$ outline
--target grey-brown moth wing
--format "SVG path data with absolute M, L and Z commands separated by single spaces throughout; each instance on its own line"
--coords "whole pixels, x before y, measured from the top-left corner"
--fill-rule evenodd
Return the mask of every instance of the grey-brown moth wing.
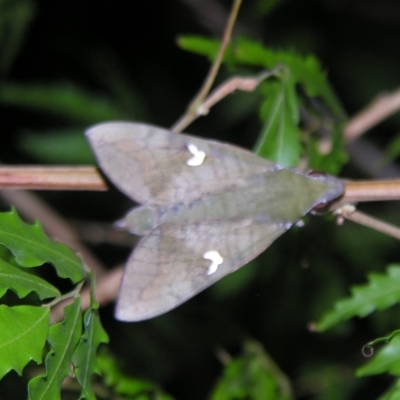
M 236 221 L 225 221 L 221 224 L 204 222 L 190 225 L 164 224 L 154 229 L 148 236 L 143 238 L 136 247 L 127 262 L 116 309 L 116 317 L 121 320 L 128 321 L 138 321 L 154 317 L 172 309 L 256 257 L 286 230 L 285 226 L 277 224 L 258 223 L 251 220 L 240 220 Z M 212 261 L 212 257 L 205 257 L 209 252 L 220 257 L 216 262 Z
M 177 134 L 167 130 L 145 124 L 122 122 L 111 122 L 94 126 L 86 131 L 86 135 L 96 155 L 102 169 L 118 188 L 128 196 L 139 203 L 153 205 L 161 205 L 189 201 L 220 190 L 225 187 L 245 185 L 248 177 L 274 170 L 278 168 L 274 163 L 259 157 L 249 151 L 227 144 L 214 141 L 203 140 L 189 135 Z M 197 150 L 204 153 L 204 158 L 199 165 L 190 165 L 189 160 L 193 159 L 193 155 L 190 149 L 190 145 L 194 145 Z

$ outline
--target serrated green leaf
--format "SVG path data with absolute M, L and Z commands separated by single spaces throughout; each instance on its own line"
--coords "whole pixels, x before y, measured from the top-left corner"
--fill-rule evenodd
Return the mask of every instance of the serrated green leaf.
M 61 295 L 58 289 L 44 280 L 32 274 L 25 272 L 14 266 L 0 259 L 0 297 L 2 297 L 8 289 L 13 290 L 21 299 L 32 292 L 36 292 L 38 296 L 41 300 L 48 298 L 57 297 Z
M 18 264 L 23 267 L 29 268 L 39 266 L 47 262 L 51 263 L 55 268 L 58 275 L 62 278 L 68 278 L 74 283 L 81 281 L 86 275 L 85 269 L 78 257 L 65 245 L 61 243 L 55 242 L 48 238 L 41 227 L 38 222 L 32 225 L 24 223 L 19 217 L 14 209 L 9 212 L 0 213 L 0 243 L 9 249 L 14 255 Z
M 1 85 L 0 90 L 0 102 L 5 104 L 23 107 L 61 116 L 70 121 L 88 124 L 92 124 L 102 121 L 124 119 L 125 116 L 116 108 L 111 100 L 101 98 L 97 95 L 92 95 L 73 85 L 24 85 L 8 82 Z
M 39 161 L 44 162 L 62 164 L 95 164 L 95 160 L 92 152 L 80 128 L 71 130 L 60 130 L 52 132 L 38 133 L 30 132 L 25 134 L 19 138 L 19 145 L 21 149 Z
M 293 394 L 288 379 L 286 378 L 259 344 L 254 342 L 247 342 L 243 356 L 229 362 L 224 371 L 223 376 L 217 384 L 210 398 L 214 400 L 248 399 L 261 400 L 267 399 L 282 400 L 293 399 Z
M 311 136 L 306 145 L 306 155 L 309 160 L 309 167 L 325 172 L 336 174 L 348 159 L 342 135 L 342 127 L 345 118 L 345 114 L 317 58 L 312 55 L 303 56 L 292 50 L 280 51 L 267 48 L 257 42 L 244 38 L 240 38 L 229 45 L 224 55 L 224 61 L 229 67 L 241 65 L 248 65 L 271 69 L 283 64 L 290 73 L 292 90 L 286 92 L 288 103 L 290 98 L 298 111 L 299 98 L 294 90 L 295 86 L 300 85 L 307 96 L 312 99 L 317 99 L 323 102 L 324 108 L 328 107 L 327 112 L 330 116 L 330 121 L 327 132 L 330 137 L 322 138 Z M 181 48 L 190 51 L 207 56 L 210 60 L 214 59 L 219 47 L 219 41 L 196 36 L 181 36 L 178 42 Z M 272 99 L 268 97 L 262 107 L 261 113 L 266 122 L 263 129 L 261 142 L 264 142 L 266 134 L 274 127 L 272 123 L 277 116 L 275 108 L 279 107 L 279 98 L 276 94 Z M 295 119 L 284 118 L 288 131 L 287 136 L 296 136 L 299 141 L 299 132 L 298 123 L 294 123 Z M 273 148 L 278 145 L 274 140 L 272 145 L 266 144 L 264 156 L 275 160 Z M 293 151 L 291 158 L 295 159 L 295 155 L 299 152 L 298 144 L 294 144 L 294 149 L 288 144 L 288 152 Z M 324 144 L 324 152 L 319 149 L 321 140 Z M 330 149 L 326 151 L 326 143 L 330 143 Z M 290 166 L 296 165 L 291 160 Z M 263 86 L 271 85 L 269 81 Z M 264 114 L 271 113 L 269 117 Z
M 320 321 L 316 323 L 316 330 L 320 331 L 324 331 L 332 327 L 340 322 L 356 316 L 360 317 L 364 317 L 376 310 L 383 310 L 399 302 L 400 298 L 400 266 L 392 265 L 387 270 L 387 274 L 377 273 L 372 273 L 368 275 L 369 284 L 359 286 L 355 286 L 351 289 L 352 297 L 337 302 L 333 311 L 326 313 Z
M 50 313 L 47 307 L 20 306 L 10 307 L 0 304 L 0 379 L 12 369 L 21 375 L 22 371 L 26 364 L 32 360 L 38 363 L 42 362 L 42 354 L 49 328 L 49 323 Z
M 298 165 L 301 151 L 300 138 L 300 131 L 298 127 L 299 120 L 295 95 L 294 81 L 288 75 L 280 81 L 269 81 L 264 84 L 264 92 L 266 99 L 262 106 L 262 118 L 265 122 L 255 148 L 255 153 L 275 162 L 284 167 L 293 167 Z
M 224 57 L 224 62 L 257 66 L 269 69 L 279 64 L 284 64 L 289 68 L 295 82 L 302 84 L 307 94 L 311 97 L 321 97 L 331 109 L 334 114 L 341 118 L 345 116 L 342 108 L 326 77 L 326 74 L 317 58 L 311 55 L 303 56 L 291 50 L 279 51 L 266 48 L 261 43 L 241 37 L 229 46 Z M 219 47 L 219 41 L 196 36 L 187 35 L 179 37 L 178 44 L 182 49 L 206 56 L 211 60 L 214 59 L 216 52 Z
M 96 355 L 98 347 L 101 343 L 108 343 L 108 337 L 102 326 L 98 315 L 93 308 L 86 311 L 84 318 L 84 332 L 73 355 L 73 363 L 75 367 L 75 376 L 82 388 L 80 399 L 92 400 L 96 400 L 91 384 L 91 379 L 94 373 L 97 372 L 96 365 Z
M 29 399 L 34 400 L 56 400 L 61 399 L 60 391 L 62 382 L 71 372 L 70 367 L 73 354 L 81 335 L 82 323 L 81 301 L 78 296 L 73 303 L 65 307 L 64 317 L 63 321 L 51 326 L 49 332 L 48 341 L 51 348 L 46 357 L 46 375 L 36 377 L 30 380 L 28 387 Z
M 384 345 L 372 359 L 366 364 L 361 367 L 357 370 L 357 376 L 361 377 L 364 376 L 374 375 L 384 373 L 388 373 L 396 376 L 400 376 L 400 336 L 396 335 L 388 344 Z
M 303 85 L 306 92 L 310 97 L 321 97 L 338 117 L 344 117 L 344 113 L 342 108 L 326 77 L 326 74 L 317 58 L 311 55 L 303 56 L 292 50 L 277 51 L 264 47 L 261 43 L 242 37 L 229 45 L 223 61 L 234 62 L 238 64 L 251 65 L 269 69 L 274 67 L 279 64 L 285 64 L 290 70 L 293 75 L 295 82 Z M 179 38 L 178 43 L 182 49 L 206 56 L 212 61 L 215 56 L 216 50 L 219 46 L 219 41 L 214 39 L 209 39 L 196 36 L 185 35 Z
M 76 378 L 82 388 L 80 399 L 91 400 L 96 400 L 96 399 L 91 386 L 91 379 L 94 373 L 98 372 L 96 356 L 98 347 L 102 343 L 108 343 L 108 336 L 102 326 L 97 312 L 98 304 L 95 298 L 95 279 L 93 274 L 91 272 L 91 307 L 85 312 L 84 319 L 84 331 L 74 352 L 72 361 L 74 365 L 75 373 Z

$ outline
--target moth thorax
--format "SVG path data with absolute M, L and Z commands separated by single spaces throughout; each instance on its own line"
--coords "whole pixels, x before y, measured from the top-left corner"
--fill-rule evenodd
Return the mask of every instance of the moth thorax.
M 157 226 L 157 216 L 155 210 L 152 209 L 145 206 L 141 206 L 131 210 L 125 217 L 123 221 L 124 221 L 125 229 L 134 234 L 140 236 L 144 236 Z

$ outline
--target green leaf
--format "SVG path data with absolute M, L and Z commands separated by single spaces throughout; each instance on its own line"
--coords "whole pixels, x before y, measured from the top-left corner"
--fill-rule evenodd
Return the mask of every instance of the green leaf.
M 361 367 L 357 371 L 357 376 L 361 377 L 366 376 L 379 374 L 384 373 L 388 373 L 396 376 L 400 376 L 400 336 L 396 334 L 388 344 L 384 345 L 372 359 L 368 363 Z
M 379 400 L 399 400 L 400 398 L 400 379 L 399 379 L 395 381 L 395 382 L 389 390 L 385 392 L 382 396 L 379 397 Z
M 372 273 L 368 275 L 369 283 L 365 285 L 352 287 L 352 297 L 338 301 L 335 305 L 334 310 L 326 314 L 320 321 L 316 323 L 316 330 L 320 331 L 324 331 L 332 327 L 340 322 L 351 318 L 355 316 L 364 317 L 376 310 L 383 310 L 399 302 L 400 298 L 400 266 L 392 265 L 387 270 L 387 274 L 377 273 Z
M 19 140 L 19 147 L 34 158 L 42 162 L 68 164 L 86 164 L 88 163 L 95 164 L 95 160 L 92 152 L 83 134 L 81 129 L 73 129 L 69 130 L 60 130 L 52 132 L 38 133 L 30 132 L 23 135 Z
M 7 263 L 0 259 L 0 297 L 2 297 L 8 289 L 13 290 L 21 299 L 31 292 L 36 292 L 41 300 L 48 298 L 57 297 L 61 295 L 58 289 L 44 280 L 30 273 L 22 271 L 17 267 Z
M 349 158 L 345 148 L 345 141 L 342 134 L 344 126 L 343 122 L 330 127 L 331 134 L 329 138 L 323 138 L 311 137 L 308 144 L 308 155 L 310 168 L 319 171 L 323 171 L 335 175 L 339 173 L 341 167 L 347 162 Z M 326 142 L 329 141 L 330 149 L 328 152 L 320 150 L 321 142 Z
M 48 341 L 51 348 L 46 357 L 46 375 L 36 377 L 30 380 L 28 385 L 29 399 L 34 400 L 56 400 L 61 399 L 60 391 L 62 382 L 71 372 L 70 367 L 73 353 L 78 343 L 81 334 L 82 322 L 82 315 L 80 298 L 76 298 L 73 303 L 65 307 L 64 320 L 50 327 Z
M 303 106 L 307 114 L 319 113 L 315 120 L 322 126 L 318 132 L 314 132 L 306 137 L 304 153 L 309 161 L 309 166 L 318 170 L 336 174 L 348 159 L 342 134 L 342 130 L 345 117 L 344 111 L 327 79 L 326 74 L 317 58 L 312 55 L 303 56 L 292 50 L 279 51 L 264 47 L 260 43 L 243 38 L 239 38 L 228 47 L 223 60 L 231 70 L 236 66 L 246 66 L 250 65 L 269 70 L 283 64 L 291 79 L 285 82 L 285 74 L 282 78 L 285 89 L 279 88 L 279 83 L 267 81 L 261 86 L 267 90 L 263 94 L 267 97 L 261 107 L 262 119 L 266 121 L 256 148 L 262 155 L 275 161 L 279 158 L 279 149 L 284 148 L 289 153 L 281 157 L 287 163 L 282 166 L 293 166 L 300 153 L 300 139 L 297 114 L 302 97 L 296 94 L 296 87 L 300 86 L 303 92 L 310 101 L 306 102 L 307 106 Z M 214 59 L 219 47 L 219 41 L 196 36 L 184 36 L 179 38 L 180 48 L 207 56 L 210 60 Z M 279 142 L 279 135 L 276 133 L 280 127 L 285 134 L 286 143 Z M 316 101 L 322 104 L 317 108 L 308 110 Z
M 85 269 L 78 257 L 64 244 L 52 241 L 46 235 L 38 222 L 32 225 L 24 223 L 14 209 L 9 212 L 0 213 L 0 243 L 9 249 L 14 255 L 18 264 L 23 267 L 27 268 L 39 266 L 47 262 L 52 264 L 61 278 L 68 278 L 74 283 L 81 281 L 86 275 Z
M 172 400 L 172 397 L 162 392 L 153 384 L 147 381 L 130 377 L 124 374 L 119 368 L 115 359 L 110 353 L 103 349 L 98 356 L 97 361 L 104 381 L 107 386 L 113 389 L 115 393 L 132 397 L 137 398 L 142 395 L 148 397 L 144 397 L 145 399 L 168 400 Z
M 241 37 L 229 46 L 223 60 L 229 64 L 235 63 L 237 64 L 250 65 L 270 69 L 279 64 L 285 64 L 293 75 L 294 81 L 303 85 L 305 91 L 311 97 L 321 97 L 336 116 L 344 118 L 344 112 L 338 100 L 327 79 L 326 74 L 318 60 L 315 56 L 311 55 L 303 56 L 291 50 L 281 51 L 265 48 L 261 43 Z M 196 36 L 187 35 L 179 37 L 178 44 L 182 49 L 206 56 L 212 61 L 219 47 L 219 41 Z
M 255 153 L 275 162 L 284 167 L 293 167 L 298 165 L 301 151 L 300 138 L 300 131 L 298 127 L 299 118 L 294 83 L 293 79 L 289 76 L 289 72 L 286 71 L 282 80 L 265 82 L 263 86 L 266 99 L 263 104 L 261 113 L 262 118 L 265 122 L 255 148 Z
M 50 313 L 47 307 L 20 306 L 10 307 L 0 304 L 0 379 L 12 369 L 21 375 L 23 369 L 28 362 L 32 360 L 38 363 L 42 362 L 42 354 L 48 332 Z
M 82 388 L 80 399 L 85 399 L 96 400 L 96 399 L 91 386 L 91 380 L 93 373 L 98 372 L 96 357 L 98 346 L 102 343 L 108 343 L 109 339 L 101 324 L 97 311 L 99 306 L 95 299 L 95 279 L 93 274 L 91 272 L 91 306 L 86 312 L 84 318 L 84 331 L 77 346 L 72 359 L 74 366 L 76 378 Z
M 218 382 L 210 398 L 214 400 L 248 399 L 259 400 L 269 399 L 280 400 L 286 400 L 294 398 L 292 392 L 288 379 L 278 368 L 258 343 L 253 342 L 246 343 L 243 356 L 229 362 L 224 371 L 223 377 Z
M 71 85 L 24 85 L 13 83 L 3 83 L 0 88 L 0 102 L 10 105 L 24 107 L 60 116 L 72 122 L 78 122 L 86 124 L 92 124 L 102 121 L 124 119 L 125 116 L 115 107 L 112 101 L 98 96 L 87 93 L 81 89 Z

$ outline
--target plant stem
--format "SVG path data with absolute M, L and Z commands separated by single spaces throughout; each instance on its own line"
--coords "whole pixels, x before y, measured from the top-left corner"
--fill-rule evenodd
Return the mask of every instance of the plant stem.
M 377 219 L 361 212 L 356 210 L 351 212 L 345 212 L 340 215 L 344 218 L 365 226 L 369 227 L 380 232 L 400 240 L 400 228 L 386 222 Z
M 229 44 L 234 25 L 242 2 L 242 0 L 234 0 L 224 32 L 219 50 L 213 63 L 207 75 L 201 88 L 189 105 L 186 111 L 180 119 L 172 126 L 171 130 L 175 132 L 182 132 L 192 121 L 196 119 L 199 108 L 207 96 L 213 85 L 222 62 L 227 45 Z
M 344 137 L 347 143 L 349 143 L 353 141 L 370 129 L 394 113 L 399 111 L 400 107 L 400 88 L 390 93 L 380 95 L 374 100 L 363 110 L 353 117 L 351 119 L 347 124 L 344 130 Z
M 107 186 L 95 167 L 85 167 L 33 166 L 0 166 L 0 188 L 23 189 L 48 190 L 85 190 L 102 191 L 107 190 Z
M 373 180 L 369 181 L 344 181 L 345 185 L 345 195 L 340 199 L 340 203 L 353 203 L 371 201 L 385 201 L 400 200 L 400 180 L 384 180 L 376 181 Z

